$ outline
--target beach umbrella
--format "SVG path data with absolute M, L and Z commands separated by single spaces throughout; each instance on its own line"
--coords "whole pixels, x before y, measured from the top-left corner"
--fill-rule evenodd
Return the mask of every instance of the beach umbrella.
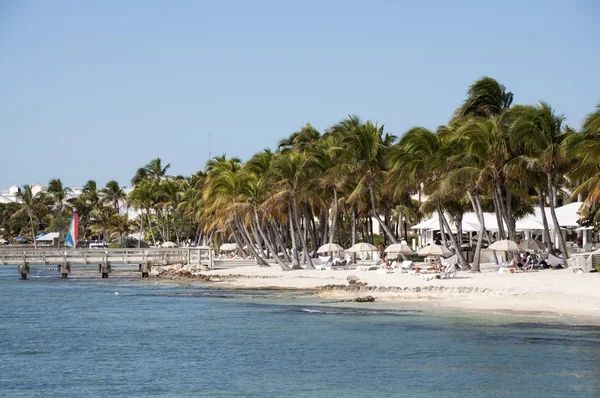
M 451 255 L 452 253 L 450 250 L 443 246 L 434 244 L 432 245 L 426 246 L 421 249 L 418 254 L 421 256 L 434 256 Z
M 546 245 L 542 242 L 536 239 L 526 239 L 522 241 L 521 241 L 518 246 L 520 250 L 525 251 L 542 251 L 546 249 Z
M 492 250 L 499 251 L 515 251 L 513 252 L 519 251 L 519 247 L 516 242 L 515 242 L 511 240 L 501 240 L 491 244 L 488 248 Z
M 233 251 L 237 249 L 237 244 L 235 243 L 224 243 L 218 248 L 222 251 Z
M 344 248 L 338 244 L 332 243 L 328 243 L 323 245 L 318 248 L 317 253 L 337 252 L 341 252 L 344 251 Z
M 379 250 L 374 245 L 364 242 L 361 243 L 358 243 L 354 245 L 350 248 L 345 250 L 348 252 L 371 252 Z
M 413 252 L 411 248 L 406 244 L 399 243 L 395 243 L 387 247 L 385 250 L 386 253 L 392 253 L 409 254 L 413 254 Z
M 173 242 L 167 241 L 168 242 L 164 242 L 161 246 L 164 248 L 176 248 L 177 246 L 178 245 Z

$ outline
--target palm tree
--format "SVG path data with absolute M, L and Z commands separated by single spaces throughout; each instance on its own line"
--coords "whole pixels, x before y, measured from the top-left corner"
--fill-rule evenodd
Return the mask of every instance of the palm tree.
M 563 254 L 563 263 L 566 269 L 568 256 L 565 241 L 560 229 L 555 209 L 555 191 L 557 183 L 557 178 L 568 161 L 563 143 L 570 136 L 564 132 L 562 124 L 565 116 L 555 114 L 554 110 L 546 102 L 540 102 L 539 106 L 521 106 L 513 110 L 517 117 L 511 138 L 515 146 L 523 151 L 529 158 L 531 166 L 538 168 L 546 174 L 550 213 L 553 221 L 555 233 L 558 237 L 560 248 Z
M 3 230 L 4 232 L 3 236 L 11 242 L 12 235 L 18 233 L 22 226 L 22 223 L 12 216 L 20 209 L 19 203 L 0 203 L 0 230 Z
M 206 184 L 204 188 L 203 195 L 206 205 L 206 209 L 209 213 L 213 212 L 219 222 L 218 227 L 223 231 L 227 225 L 235 235 L 238 242 L 240 240 L 238 236 L 245 242 L 248 249 L 261 266 L 270 266 L 258 253 L 242 218 L 245 207 L 243 192 L 243 188 L 249 175 L 241 171 L 239 162 L 224 157 L 215 161 L 210 161 L 210 168 L 207 163 L 208 174 Z M 239 234 L 236 236 L 236 228 Z
M 71 189 L 63 186 L 61 179 L 53 179 L 49 182 L 48 189 L 48 193 L 54 198 L 56 215 L 58 215 L 59 223 L 59 246 L 62 239 L 62 233 L 65 226 L 63 223 L 63 215 L 64 203 L 68 195 L 71 191 Z
M 94 209 L 98 208 L 101 202 L 100 193 L 99 188 L 98 190 L 96 181 L 92 180 L 88 180 L 83 188 L 82 195 L 84 199 L 89 202 Z
M 454 118 L 474 117 L 488 119 L 502 114 L 508 110 L 512 103 L 514 96 L 511 92 L 507 92 L 505 87 L 492 78 L 488 77 L 483 77 L 472 84 L 468 90 L 467 97 L 462 106 L 455 111 Z
M 383 221 L 377 212 L 376 191 L 380 189 L 386 178 L 387 172 L 386 168 L 387 160 L 386 156 L 390 146 L 395 141 L 396 137 L 389 134 L 384 134 L 384 127 L 373 124 L 370 120 L 362 124 L 357 116 L 353 116 L 339 123 L 332 128 L 332 132 L 341 134 L 346 152 L 346 161 L 348 165 L 352 165 L 352 174 L 357 177 L 358 183 L 351 196 L 359 195 L 364 190 L 368 190 L 370 199 L 372 215 L 382 227 L 388 237 L 393 243 L 397 243 L 397 239 L 387 225 Z
M 80 232 L 79 236 L 85 240 L 87 233 L 87 229 L 90 224 L 92 220 L 92 213 L 95 209 L 93 205 L 85 199 L 85 195 L 81 195 L 77 197 L 69 199 L 68 201 L 70 205 L 73 209 L 78 214 L 79 218 L 79 226 Z
M 574 190 L 573 195 L 586 194 L 583 206 L 585 212 L 588 213 L 597 207 L 600 202 L 600 102 L 596 107 L 595 111 L 589 114 L 584 122 L 582 134 L 578 134 L 577 140 L 570 151 L 573 157 L 577 156 L 581 162 L 573 169 L 572 174 L 579 176 L 581 181 L 578 187 Z M 600 211 L 596 212 L 595 220 L 600 222 Z
M 305 153 L 294 150 L 290 150 L 279 153 L 273 160 L 273 170 L 275 182 L 274 184 L 275 192 L 268 201 L 273 202 L 286 203 L 288 211 L 288 220 L 290 227 L 290 234 L 292 241 L 292 251 L 294 256 L 295 268 L 299 267 L 299 260 L 297 254 L 297 236 L 302 246 L 304 260 L 307 262 L 307 267 L 311 269 L 314 267 L 310 258 L 306 237 L 302 231 L 299 212 L 299 205 L 303 199 L 307 200 L 311 195 L 307 182 L 310 177 L 308 173 L 311 169 L 308 167 L 308 158 Z M 304 229 L 308 228 L 307 224 Z
M 36 234 L 36 230 L 35 225 L 48 210 L 48 201 L 43 193 L 39 192 L 34 195 L 30 185 L 24 185 L 22 191 L 17 192 L 16 196 L 20 201 L 21 207 L 22 208 L 11 216 L 17 218 L 23 214 L 26 214 L 30 222 L 31 233 L 34 246 L 37 250 L 37 243 L 35 238 Z
M 161 158 L 157 158 L 152 160 L 144 166 L 138 169 L 135 175 L 131 181 L 132 185 L 136 185 L 141 182 L 145 180 L 156 181 L 160 182 L 166 175 L 167 170 L 171 167 L 170 163 L 164 166 L 163 167 Z
M 112 205 L 116 213 L 120 213 L 120 207 L 119 202 L 127 198 L 125 193 L 116 180 L 111 180 L 106 184 L 105 188 L 101 189 L 100 192 L 102 196 L 102 201 L 103 203 Z

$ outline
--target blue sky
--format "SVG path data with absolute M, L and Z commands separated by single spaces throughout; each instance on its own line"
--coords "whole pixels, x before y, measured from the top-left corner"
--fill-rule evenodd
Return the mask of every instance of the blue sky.
M 593 0 L 569 1 L 505 1 L 486 4 L 480 1 L 274 1 L 83 1 L 5 0 L 0 2 L 0 129 L 2 142 L 0 189 L 59 178 L 68 186 L 81 186 L 90 178 L 102 185 L 112 178 L 127 186 L 136 169 L 157 156 L 172 164 L 171 173 L 187 175 L 203 168 L 208 157 L 208 135 L 211 131 L 212 155 L 237 156 L 245 160 L 258 151 L 270 147 L 308 122 L 321 131 L 352 113 L 386 125 L 386 130 L 399 136 L 415 124 L 431 128 L 446 123 L 473 81 L 485 75 L 496 78 L 515 94 L 515 103 L 531 104 L 544 99 L 567 117 L 567 123 L 577 127 L 600 100 L 600 24 L 600 5 Z

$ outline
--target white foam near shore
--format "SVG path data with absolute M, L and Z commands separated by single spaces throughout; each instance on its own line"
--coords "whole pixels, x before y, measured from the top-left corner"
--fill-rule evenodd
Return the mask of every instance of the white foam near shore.
M 373 290 L 349 291 L 338 289 L 322 291 L 322 296 L 346 298 L 370 295 L 381 301 L 392 303 L 396 301 L 431 301 L 438 308 L 452 308 L 470 310 L 485 310 L 512 311 L 520 313 L 550 313 L 567 317 L 582 317 L 600 319 L 600 273 L 574 274 L 567 270 L 544 270 L 511 274 L 488 271 L 479 273 L 458 272 L 455 279 L 434 279 L 429 281 L 404 273 L 381 274 L 374 271 L 342 270 L 305 270 L 283 271 L 278 266 L 266 267 L 251 266 L 220 270 L 206 271 L 201 273 L 220 277 L 223 282 L 215 282 L 224 287 L 245 288 L 255 288 L 311 289 L 329 285 L 348 285 L 348 276 L 356 276 L 359 282 L 365 282 L 368 287 L 381 287 Z

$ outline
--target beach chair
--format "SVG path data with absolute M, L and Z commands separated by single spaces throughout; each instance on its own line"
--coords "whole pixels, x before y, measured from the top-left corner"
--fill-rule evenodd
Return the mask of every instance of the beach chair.
M 440 279 L 452 279 L 456 277 L 457 270 L 456 268 L 456 264 L 451 264 L 453 265 L 448 266 L 445 270 L 438 273 L 435 275 L 440 277 Z
M 414 264 L 412 261 L 407 261 L 402 261 L 402 263 L 401 264 L 397 266 L 396 271 L 402 273 L 408 273 L 411 268 Z
M 563 261 L 563 259 L 559 257 L 555 256 L 551 254 L 548 254 L 548 258 L 545 260 L 548 265 L 552 267 L 555 267 L 559 265 L 562 265 Z

